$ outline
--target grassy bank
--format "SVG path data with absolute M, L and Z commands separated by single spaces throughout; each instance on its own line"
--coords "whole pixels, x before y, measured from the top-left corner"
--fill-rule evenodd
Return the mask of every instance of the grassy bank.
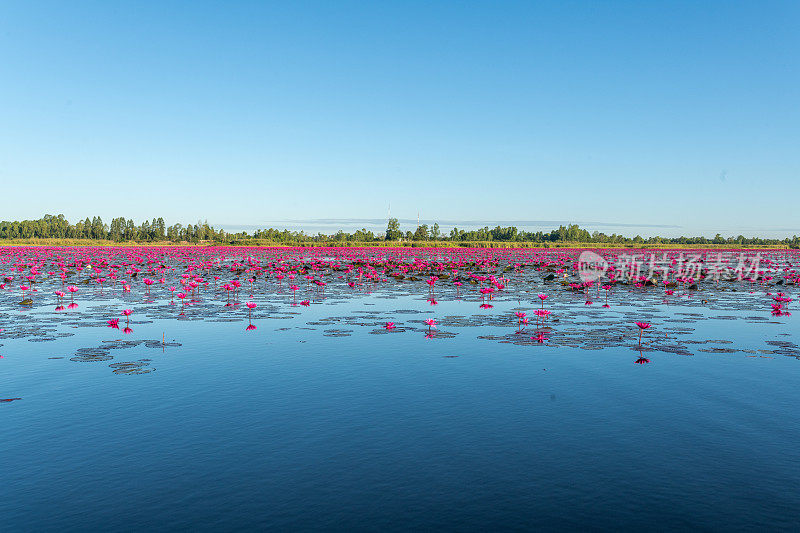
M 581 248 L 676 249 L 789 249 L 787 245 L 749 245 L 727 244 L 634 244 L 564 242 L 546 243 L 491 241 L 383 241 L 361 242 L 343 241 L 279 243 L 260 239 L 249 239 L 226 242 L 201 241 L 196 243 L 167 241 L 139 242 L 134 241 L 118 242 L 107 240 L 79 239 L 31 239 L 18 239 L 0 240 L 0 246 L 75 246 L 94 247 L 117 246 L 129 247 L 142 246 L 259 246 L 282 247 L 402 247 L 414 248 L 421 247 L 454 248 Z

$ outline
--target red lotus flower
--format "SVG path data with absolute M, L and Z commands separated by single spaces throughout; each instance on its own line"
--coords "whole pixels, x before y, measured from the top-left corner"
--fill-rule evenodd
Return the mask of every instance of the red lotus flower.
M 635 322 L 635 323 L 639 328 L 639 344 L 641 345 L 642 332 L 646 329 L 650 328 L 651 324 L 643 322 Z

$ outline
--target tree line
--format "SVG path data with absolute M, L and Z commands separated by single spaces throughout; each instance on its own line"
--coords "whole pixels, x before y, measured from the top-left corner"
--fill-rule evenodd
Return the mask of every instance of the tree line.
M 246 232 L 230 233 L 209 225 L 207 221 L 184 225 L 178 223 L 167 226 L 163 218 L 159 217 L 136 224 L 133 220 L 122 217 L 114 218 L 108 225 L 99 217 L 87 218 L 72 224 L 62 215 L 47 215 L 38 220 L 0 221 L 0 240 L 42 238 L 109 240 L 115 242 L 200 242 L 235 243 L 251 240 L 283 244 L 300 243 L 337 243 L 351 242 L 366 243 L 379 241 L 409 242 L 451 241 L 456 242 L 558 243 L 569 242 L 629 245 L 677 244 L 782 245 L 800 248 L 800 237 L 777 239 L 737 236 L 724 237 L 718 233 L 712 240 L 703 236 L 689 237 L 632 237 L 588 231 L 573 224 L 560 227 L 549 232 L 520 230 L 514 226 L 463 230 L 454 227 L 448 234 L 443 234 L 438 223 L 419 225 L 415 231 L 402 231 L 396 218 L 388 219 L 386 232 L 377 234 L 363 228 L 350 233 L 342 231 L 331 234 L 307 234 L 303 231 L 268 229 L 257 230 L 250 234 Z
M 229 238 L 228 234 L 222 230 L 217 231 L 205 221 L 184 226 L 179 223 L 167 227 L 163 218 L 155 218 L 151 221 L 145 220 L 138 225 L 133 220 L 122 217 L 114 218 L 108 225 L 99 217 L 87 218 L 72 224 L 62 214 L 55 216 L 47 214 L 39 220 L 5 221 L 0 222 L 0 239 L 20 239 L 43 238 L 108 240 L 116 242 L 134 241 L 139 242 L 172 241 L 198 242 L 207 240 L 223 242 Z
M 441 235 L 438 222 L 430 228 L 426 225 L 419 226 L 415 232 L 401 232 L 397 219 L 390 219 L 387 225 L 386 238 L 390 240 L 406 240 L 421 241 L 436 240 L 470 242 L 511 242 L 544 243 L 570 242 L 626 245 L 627 244 L 691 244 L 695 245 L 712 244 L 747 245 L 775 245 L 800 246 L 800 237 L 795 235 L 791 238 L 778 239 L 738 236 L 723 237 L 720 233 L 711 239 L 701 236 L 689 237 L 685 236 L 675 237 L 664 237 L 656 236 L 645 238 L 640 236 L 628 237 L 614 233 L 610 235 L 596 231 L 591 233 L 575 224 L 563 225 L 548 232 L 537 231 L 533 232 L 521 231 L 514 226 L 504 227 L 498 226 L 491 230 L 488 226 L 479 229 L 466 231 L 453 228 L 447 236 Z

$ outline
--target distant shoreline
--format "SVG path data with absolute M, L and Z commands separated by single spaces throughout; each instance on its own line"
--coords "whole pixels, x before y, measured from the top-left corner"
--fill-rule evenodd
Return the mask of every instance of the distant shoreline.
M 5 247 L 35 246 L 42 247 L 200 247 L 244 247 L 319 248 L 323 247 L 340 248 L 470 248 L 493 249 L 568 249 L 572 248 L 595 249 L 644 249 L 667 250 L 696 249 L 712 249 L 725 250 L 752 249 L 789 250 L 790 246 L 781 244 L 767 245 L 721 244 L 673 244 L 617 243 L 563 242 L 546 243 L 495 241 L 399 241 L 341 242 L 334 241 L 314 242 L 280 243 L 258 239 L 246 239 L 227 242 L 209 241 L 190 242 L 154 241 L 129 241 L 117 242 L 108 240 L 88 239 L 49 239 L 31 238 L 0 240 L 0 248 Z

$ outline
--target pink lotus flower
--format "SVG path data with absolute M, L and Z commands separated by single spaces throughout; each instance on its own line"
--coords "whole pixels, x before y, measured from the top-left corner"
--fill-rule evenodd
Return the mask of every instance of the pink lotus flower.
M 639 322 L 635 322 L 635 323 L 639 328 L 639 345 L 641 345 L 642 332 L 647 329 L 651 327 L 651 323 Z
M 392 330 L 396 327 L 394 322 L 387 322 L 384 327 L 384 328 L 388 330 Z

